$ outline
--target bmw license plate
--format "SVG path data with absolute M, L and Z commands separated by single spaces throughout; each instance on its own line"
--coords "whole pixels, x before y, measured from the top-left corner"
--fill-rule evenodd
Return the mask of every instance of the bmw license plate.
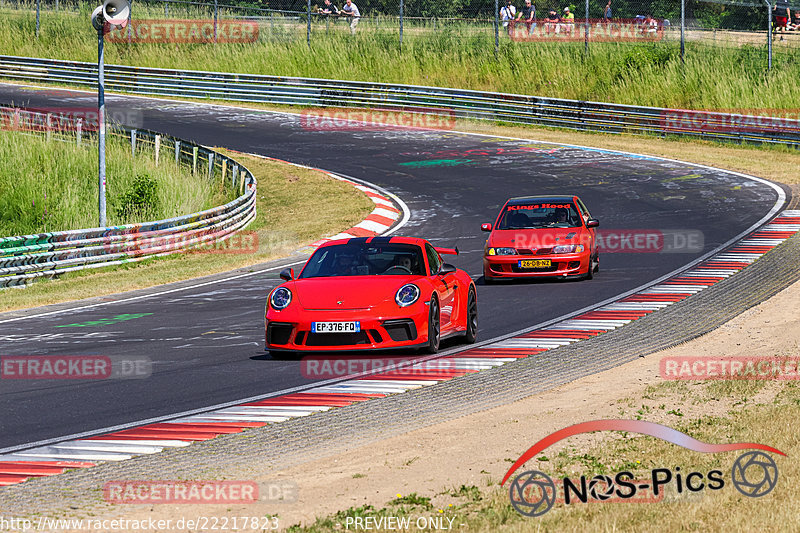
M 312 322 L 311 327 L 311 331 L 314 333 L 349 333 L 360 332 L 360 322 L 356 321 L 348 321 L 346 322 Z
M 551 267 L 551 260 L 547 259 L 538 259 L 534 260 L 520 260 L 518 264 L 518 268 L 546 268 Z

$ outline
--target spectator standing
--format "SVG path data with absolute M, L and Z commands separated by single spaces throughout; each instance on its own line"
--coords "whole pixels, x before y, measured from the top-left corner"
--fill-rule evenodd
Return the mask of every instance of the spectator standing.
M 530 0 L 525 0 L 525 4 L 517 16 L 518 22 L 521 18 L 525 23 L 528 35 L 532 35 L 535 30 L 536 25 L 535 20 L 535 7 Z
M 575 25 L 574 26 L 575 17 L 573 13 L 571 13 L 569 7 L 564 7 L 564 15 L 561 20 L 565 23 L 564 25 L 565 31 L 572 35 L 574 31 Z
M 331 3 L 331 0 L 324 0 L 324 4 L 319 12 L 327 16 L 334 15 L 338 15 L 339 11 L 337 7 Z
M 514 18 L 516 14 L 516 9 L 513 5 L 511 0 L 507 0 L 507 4 L 500 9 L 500 15 L 502 22 L 503 27 L 506 28 L 508 35 L 511 36 L 513 31 L 513 24 Z
M 787 29 L 791 16 L 790 8 L 788 3 L 781 3 L 780 7 L 777 0 L 773 5 L 773 13 L 775 33 L 780 29 L 781 35 L 780 40 L 783 40 L 783 34 Z
M 604 9 L 603 20 L 605 23 L 609 23 L 611 21 L 612 17 L 611 0 L 608 0 L 608 1 Z
M 559 31 L 559 24 L 561 20 L 559 16 L 554 9 L 551 9 L 545 19 L 545 30 L 547 34 L 550 34 L 554 29 L 557 34 Z
M 356 5 L 351 0 L 347 0 L 341 11 L 345 16 L 349 17 L 350 21 L 349 25 L 350 27 L 351 34 L 355 34 L 356 28 L 360 20 L 360 13 Z

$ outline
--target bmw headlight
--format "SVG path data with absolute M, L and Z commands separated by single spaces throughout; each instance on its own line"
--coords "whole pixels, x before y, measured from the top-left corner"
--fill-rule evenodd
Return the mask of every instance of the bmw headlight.
M 517 255 L 517 252 L 515 248 L 505 247 L 501 247 L 497 248 L 488 248 L 488 256 L 501 255 Z
M 416 285 L 410 283 L 401 287 L 397 292 L 395 298 L 396 303 L 401 307 L 406 307 L 413 304 L 419 299 L 420 291 Z
M 556 254 L 579 253 L 584 251 L 584 245 L 572 245 L 563 245 L 557 246 L 553 248 L 552 253 Z
M 284 287 L 280 287 L 271 293 L 270 300 L 271 306 L 276 310 L 281 310 L 286 308 L 290 303 L 292 299 L 292 294 L 290 290 Z

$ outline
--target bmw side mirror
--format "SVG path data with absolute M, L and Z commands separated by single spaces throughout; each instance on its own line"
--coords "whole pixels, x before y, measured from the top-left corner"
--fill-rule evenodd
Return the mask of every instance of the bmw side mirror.
M 492 229 L 492 225 L 489 223 L 483 223 L 481 226 L 481 230 L 485 232 L 490 232 Z
M 586 227 L 588 228 L 592 228 L 597 227 L 600 225 L 599 220 L 595 219 L 588 219 L 586 223 Z
M 440 268 L 438 274 L 439 275 L 444 275 L 456 272 L 457 268 L 453 265 L 448 263 L 443 263 Z
M 289 268 L 286 268 L 280 272 L 279 277 L 284 280 L 288 281 L 293 279 L 294 278 L 294 274 L 293 269 Z

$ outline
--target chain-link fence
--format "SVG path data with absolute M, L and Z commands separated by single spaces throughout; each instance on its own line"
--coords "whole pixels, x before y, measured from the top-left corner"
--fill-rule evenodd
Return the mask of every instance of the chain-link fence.
M 771 66 L 773 52 L 800 50 L 800 0 L 589 0 L 579 4 L 569 0 L 494 0 L 252 0 L 235 5 L 223 1 L 159 0 L 134 0 L 132 29 L 126 30 L 128 40 L 142 39 L 143 27 L 152 43 L 152 29 L 147 23 L 170 21 L 202 20 L 207 26 L 183 30 L 197 33 L 199 39 L 209 41 L 230 40 L 225 21 L 249 21 L 257 29 L 251 38 L 258 41 L 313 39 L 323 34 L 376 32 L 394 34 L 399 46 L 407 39 L 441 31 L 457 32 L 467 37 L 477 34 L 494 36 L 495 54 L 503 39 L 520 42 L 583 43 L 588 53 L 591 46 L 606 43 L 664 42 L 679 47 L 682 58 L 695 45 L 699 53 L 713 46 L 749 47 L 754 54 L 763 55 L 766 64 Z M 55 0 L 0 0 L 0 9 L 35 10 L 38 34 L 40 11 L 89 13 L 95 4 Z

